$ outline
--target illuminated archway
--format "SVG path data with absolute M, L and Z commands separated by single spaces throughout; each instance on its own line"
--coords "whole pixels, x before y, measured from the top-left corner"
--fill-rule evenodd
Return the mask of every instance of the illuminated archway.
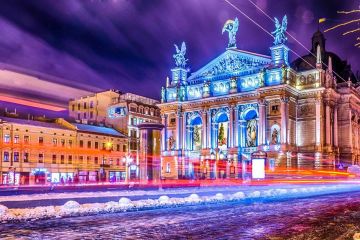
M 254 108 L 248 108 L 241 114 L 241 118 L 243 126 L 242 129 L 242 133 L 243 139 L 241 139 L 242 143 L 243 143 L 242 146 L 247 147 L 256 147 L 258 144 L 258 111 Z

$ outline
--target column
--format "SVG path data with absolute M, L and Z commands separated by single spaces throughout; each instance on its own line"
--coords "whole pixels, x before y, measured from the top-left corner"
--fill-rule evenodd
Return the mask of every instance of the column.
M 187 121 L 186 113 L 183 113 L 182 122 L 182 130 L 181 134 L 182 138 L 181 136 L 182 142 L 182 148 L 183 150 L 187 150 L 188 149 L 187 142 L 187 125 L 186 121 Z
M 164 114 L 162 116 L 162 123 L 164 126 L 164 127 L 162 131 L 162 151 L 167 151 L 167 116 L 168 115 Z
M 234 138 L 233 136 L 234 141 L 233 145 L 234 147 L 238 147 L 239 145 L 239 117 L 238 108 L 236 107 L 235 106 L 234 122 Z
M 331 127 L 330 110 L 330 103 L 329 101 L 325 101 L 325 119 L 326 135 L 325 141 L 326 146 L 330 146 L 331 144 Z
M 258 125 L 259 133 L 258 140 L 259 138 L 258 144 L 259 146 L 265 144 L 266 128 L 265 123 L 266 125 L 266 120 L 265 122 L 266 116 L 266 109 L 265 100 L 263 99 L 259 99 L 259 103 L 258 101 L 259 107 L 259 120 Z
M 206 138 L 207 142 L 207 148 L 212 148 L 212 143 L 211 145 L 212 137 L 211 131 L 212 129 L 211 112 L 211 110 L 207 110 L 207 140 Z
M 230 106 L 229 107 L 229 146 L 227 147 L 231 148 L 235 145 L 233 145 L 234 141 L 234 106 L 232 105 Z
M 320 139 L 321 129 L 321 99 L 317 98 L 315 104 L 315 142 L 317 147 L 320 147 L 321 143 L 321 137 Z
M 281 143 L 283 144 L 287 144 L 288 142 L 287 136 L 288 134 L 288 97 L 282 96 L 281 99 L 280 112 L 281 110 Z
M 202 125 L 202 147 L 203 149 L 207 148 L 207 117 L 206 119 L 207 115 L 206 109 L 205 111 L 204 109 L 201 113 Z
M 338 116 L 337 118 L 338 113 L 338 109 L 336 105 L 334 107 L 334 124 L 333 122 L 334 126 L 334 146 L 337 147 L 338 147 Z
M 181 130 L 182 118 L 182 114 L 181 112 L 177 112 L 176 115 L 176 149 L 179 150 L 182 148 L 181 135 Z
M 239 121 L 240 123 L 240 127 L 239 142 L 239 146 L 241 147 L 245 147 L 245 141 L 246 133 L 245 135 L 246 122 L 245 120 L 241 120 Z

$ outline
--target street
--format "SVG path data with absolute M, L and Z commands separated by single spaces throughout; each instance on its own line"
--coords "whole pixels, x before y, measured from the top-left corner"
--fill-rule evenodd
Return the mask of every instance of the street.
M 237 202 L 227 202 L 223 203 L 194 205 L 170 208 L 163 208 L 151 210 L 68 218 L 42 220 L 31 222 L 25 222 L 0 225 L 0 238 L 5 239 L 21 238 L 26 239 L 100 239 L 210 239 L 337 239 L 351 239 L 355 232 L 360 232 L 360 191 L 350 194 L 346 193 L 326 195 L 288 200 Z

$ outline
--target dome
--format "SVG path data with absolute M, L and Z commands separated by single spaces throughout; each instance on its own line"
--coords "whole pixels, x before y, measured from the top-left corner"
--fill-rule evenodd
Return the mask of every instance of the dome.
M 322 62 L 326 64 L 321 67 L 326 70 L 328 65 L 329 57 L 332 59 L 333 71 L 340 75 L 342 79 L 337 76 L 336 75 L 338 83 L 343 82 L 343 78 L 346 82 L 350 78 L 353 83 L 356 83 L 357 81 L 355 76 L 351 69 L 351 67 L 346 61 L 342 60 L 339 56 L 332 52 L 327 52 L 325 46 L 326 40 L 323 33 L 318 30 L 318 31 L 313 34 L 312 41 L 312 47 L 309 54 L 297 59 L 290 64 L 292 68 L 297 71 L 304 71 L 314 69 L 316 65 L 316 51 L 318 44 L 320 47 L 321 56 Z

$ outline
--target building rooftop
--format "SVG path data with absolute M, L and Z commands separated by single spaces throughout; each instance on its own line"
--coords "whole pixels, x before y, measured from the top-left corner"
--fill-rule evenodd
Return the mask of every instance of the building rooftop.
M 54 128 L 61 129 L 70 130 L 70 129 L 62 125 L 55 122 L 40 121 L 27 119 L 16 118 L 4 117 L 0 117 L 1 121 L 1 122 L 16 123 L 14 124 L 28 125 L 40 127 L 49 128 Z
M 91 133 L 101 134 L 105 135 L 109 135 L 117 137 L 127 137 L 127 136 L 123 134 L 112 128 L 105 127 L 99 126 L 91 125 L 76 123 L 70 123 L 73 125 L 80 131 Z

